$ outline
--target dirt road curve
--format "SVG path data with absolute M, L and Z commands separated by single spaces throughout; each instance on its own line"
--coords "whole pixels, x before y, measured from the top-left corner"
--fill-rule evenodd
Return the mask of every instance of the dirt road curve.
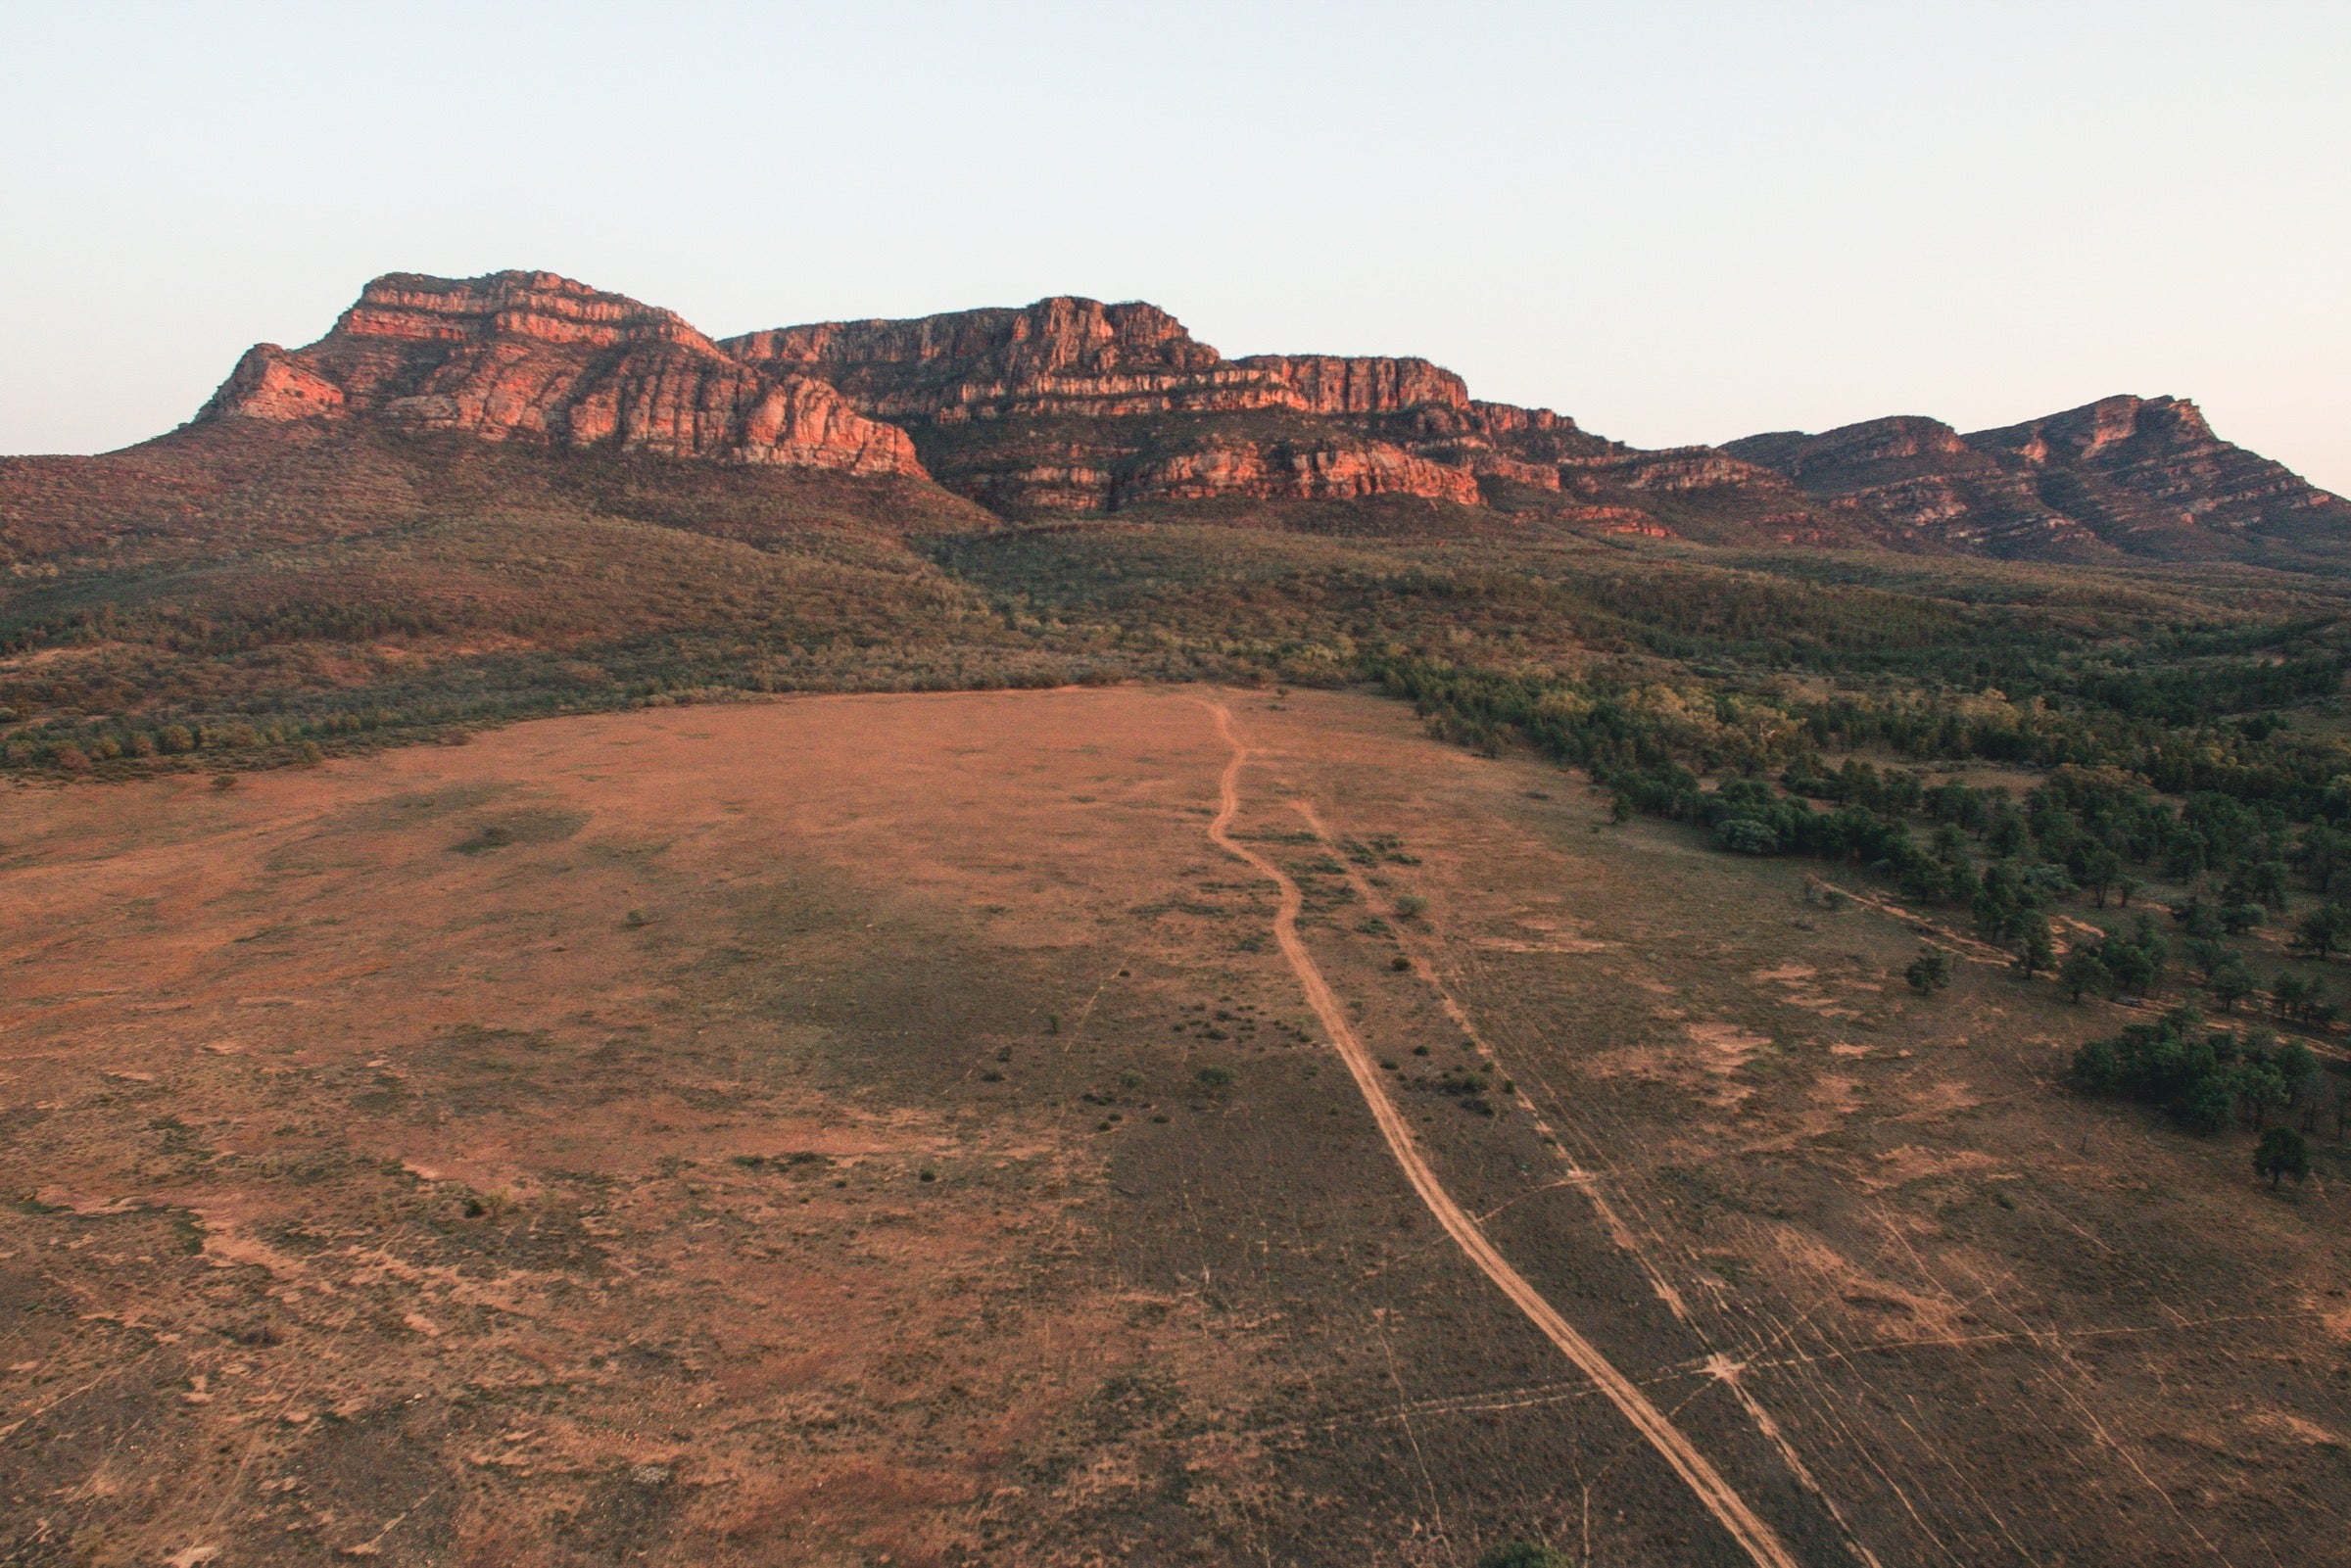
M 1797 1561 L 1769 1525 L 1759 1518 L 1670 1419 L 1570 1324 L 1507 1260 L 1480 1228 L 1440 1184 L 1417 1148 L 1409 1125 L 1391 1100 L 1375 1065 L 1296 931 L 1303 897 L 1295 881 L 1271 861 L 1233 839 L 1228 832 L 1239 805 L 1239 778 L 1248 756 L 1225 706 L 1210 703 L 1220 732 L 1231 748 L 1231 757 L 1222 777 L 1220 809 L 1207 830 L 1212 841 L 1276 883 L 1280 897 L 1273 927 L 1276 941 L 1372 1113 L 1391 1153 L 1426 1207 L 1463 1253 L 1585 1374 L 1677 1472 L 1700 1500 L 1755 1563 L 1774 1568 L 1798 1568 Z

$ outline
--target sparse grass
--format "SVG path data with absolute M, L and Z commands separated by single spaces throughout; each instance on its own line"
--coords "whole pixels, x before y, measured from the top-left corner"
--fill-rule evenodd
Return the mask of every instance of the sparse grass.
M 1315 1035 L 1283 960 L 1234 949 L 1235 915 L 1132 920 L 1135 905 L 1198 889 L 1202 816 L 1226 754 L 1180 695 L 1137 689 L 699 708 L 582 719 L 268 781 L 190 813 L 183 783 L 23 792 L 0 868 L 0 956 L 84 1002 L 23 1008 L 8 1064 L 19 1117 L 0 1162 L 28 1258 L 7 1324 L 62 1402 L 19 1462 L 62 1528 L 120 1527 L 132 1498 L 163 1498 L 132 1538 L 193 1541 L 217 1499 L 171 1484 L 259 1426 L 308 1493 L 246 1492 L 221 1530 L 249 1557 L 329 1505 L 379 1524 L 451 1476 L 472 1511 L 411 1512 L 400 1549 L 457 1558 L 477 1518 L 515 1562 L 661 1550 L 784 1561 L 809 1554 L 807 1500 L 862 1486 L 843 1560 L 916 1540 L 1027 1561 L 1111 1538 L 1167 1560 L 1246 1553 L 1215 1533 L 1304 1562 L 1431 1536 L 1433 1496 L 1463 1551 L 1517 1537 L 1581 1540 L 1580 1497 L 1532 1505 L 1586 1454 L 1595 1557 L 1675 1560 L 1707 1522 L 1592 1401 L 1518 1398 L 1569 1374 L 1434 1228 L 1386 1156 L 1350 1075 L 1322 1049 L 1255 1060 Z M 1559 775 L 1521 757 L 1467 768 L 1394 704 L 1300 689 L 1279 715 L 1239 700 L 1235 723 L 1352 843 L 1409 834 L 1445 920 L 1410 936 L 1496 1054 L 1478 1059 L 1388 939 L 1325 922 L 1306 936 L 1442 1180 L 1533 1284 L 1635 1380 L 1674 1387 L 1716 1347 L 1799 1322 L 1790 1355 L 1752 1357 L 1742 1382 L 1884 1561 L 1936 1555 L 1886 1484 L 1935 1498 L 1949 1539 L 2096 1540 L 2120 1556 L 2160 1557 L 2170 1519 L 2094 1505 L 2145 1484 L 2102 1445 L 2004 1448 L 2045 1418 L 2049 1378 L 2164 1480 L 2231 1560 L 2263 1559 L 2263 1541 L 2323 1557 L 2322 1528 L 2271 1499 L 2328 1494 L 2327 1452 L 2265 1437 L 2250 1471 L 2223 1455 L 2251 1409 L 2351 1431 L 2322 1313 L 2229 1310 L 2247 1279 L 2334 1279 L 2346 1248 L 2319 1181 L 2272 1200 L 2244 1133 L 2191 1140 L 2138 1111 L 2047 1091 L 2052 1054 L 2126 1016 L 1967 962 L 1930 1007 L 1901 982 L 1917 935 L 1866 903 L 1802 931 L 1804 866 L 1714 855 L 1690 829 L 1638 819 L 1596 840 L 1578 811 L 1529 812 L 1522 790 Z M 594 815 L 563 852 L 453 858 L 452 840 L 562 797 Z M 564 1486 L 624 1477 L 656 1449 L 680 1510 L 640 1528 L 598 1504 L 547 1512 Z M 1688 1426 L 1736 1484 L 1785 1473 L 1749 1423 L 1689 1407 Z M 245 1392 L 300 1373 L 311 1421 L 246 1421 Z M 1835 1540 L 1793 1484 L 1749 1493 L 1792 1538 Z M 191 950 L 208 968 L 163 1011 L 117 988 L 180 973 Z M 206 1362 L 212 1402 L 182 1400 L 198 1353 L 246 1358 L 246 1383 Z M 1580 1171 L 1630 1224 L 1640 1256 L 1597 1224 Z M 1241 819 L 1296 820 L 1253 772 Z M 1420 1460 L 1372 1410 L 1415 1409 Z M 2308 1152 L 2328 1191 L 2341 1159 L 2323 1125 Z M 2130 1347 L 2128 1380 L 2084 1359 L 2099 1344 Z M 76 1212 L 131 1192 L 188 1209 Z M 1065 809 L 1078 766 L 1112 804 Z M 1654 1266 L 1694 1314 L 1687 1328 L 1656 1301 Z M 1152 806 L 1122 815 L 1125 778 L 1153 781 Z M 919 1464 L 946 1490 L 873 1487 Z M 568 1470 L 540 1469 L 552 1411 Z M 2023 1300 L 2031 1335 L 1986 1318 Z M 660 941 L 614 915 L 657 909 Z M 1019 1057 L 1002 1090 L 969 1081 Z M 364 1443 L 391 1408 L 399 1444 Z

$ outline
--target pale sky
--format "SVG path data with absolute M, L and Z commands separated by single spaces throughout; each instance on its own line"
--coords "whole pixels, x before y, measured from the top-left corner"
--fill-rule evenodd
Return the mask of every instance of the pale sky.
M 1651 447 L 1923 412 L 1973 430 L 2128 391 L 2196 398 L 2220 432 L 2342 492 L 2351 481 L 2351 4 L 1373 4 L 958 5 L 0 4 L 0 451 L 93 451 L 146 439 L 188 417 L 252 341 L 310 342 L 375 273 L 547 268 L 675 309 L 714 336 L 808 319 L 908 315 L 1069 293 L 1159 303 L 1224 353 L 1419 354 L 1463 373 L 1476 396 L 1558 407 L 1598 433 Z

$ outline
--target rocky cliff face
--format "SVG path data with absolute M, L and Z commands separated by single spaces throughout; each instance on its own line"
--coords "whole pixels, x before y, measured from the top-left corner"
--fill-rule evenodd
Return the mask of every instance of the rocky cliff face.
M 2196 557 L 2226 551 L 2231 538 L 2257 534 L 2288 539 L 2351 527 L 2351 503 L 2307 484 L 2282 466 L 2217 438 L 2195 404 L 2181 399 L 2117 397 L 2015 426 L 1964 435 L 1938 421 L 1912 416 L 1869 421 L 1821 434 L 1776 433 L 1728 444 L 1727 451 L 1789 477 L 1808 495 L 1853 512 L 1891 540 L 2006 555 L 2087 557 L 2127 553 Z
M 866 415 L 905 423 L 941 483 L 1008 512 L 1109 510 L 1175 499 L 1314 499 L 1399 496 L 1475 505 L 1479 476 L 1498 475 L 1556 491 L 1559 480 L 1548 451 L 1563 442 L 1605 449 L 1554 412 L 1472 403 L 1461 378 L 1421 358 L 1270 355 L 1229 361 L 1158 308 L 1062 297 L 1015 309 L 973 310 L 916 319 L 819 323 L 744 334 L 720 346 L 744 361 L 828 378 Z M 1530 461 L 1509 449 L 1522 440 L 1538 447 Z
M 1417 357 L 1270 354 L 1229 360 L 1158 307 L 1055 296 L 1023 308 L 776 328 L 715 342 L 671 312 L 545 273 L 506 272 L 462 281 L 397 273 L 374 280 L 324 339 L 295 352 L 261 344 L 246 355 L 199 416 L 200 421 L 355 421 L 571 449 L 612 449 L 726 463 L 936 478 L 950 490 L 1015 519 L 1242 500 L 1346 503 L 1404 498 L 1508 515 L 1520 523 L 1742 543 L 1883 544 L 1905 548 L 2055 558 L 2236 556 L 2351 535 L 2351 504 L 2215 436 L 2193 403 L 2118 397 L 2015 426 L 1966 435 L 1933 418 L 1899 415 L 1816 434 L 1781 431 L 1713 447 L 1638 451 L 1594 436 L 1555 411 L 1473 399 L 1460 375 Z
M 395 273 L 372 281 L 325 338 L 298 352 L 262 344 L 248 353 L 197 418 L 276 420 L 367 417 L 409 431 L 456 431 L 494 441 L 522 440 L 577 449 L 602 446 L 738 463 L 818 468 L 860 474 L 920 474 L 920 462 L 904 431 L 860 415 L 828 383 L 741 363 L 672 313 L 546 273 L 507 272 L 460 281 Z

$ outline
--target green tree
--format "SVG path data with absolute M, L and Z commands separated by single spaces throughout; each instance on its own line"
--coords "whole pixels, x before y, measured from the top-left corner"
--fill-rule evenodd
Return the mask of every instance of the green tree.
M 2274 1191 L 2278 1189 L 2281 1176 L 2290 1175 L 2299 1183 L 2309 1174 L 2310 1164 L 2306 1141 L 2301 1133 L 2291 1128 L 2280 1126 L 2265 1131 L 2253 1153 L 2252 1162 L 2257 1174 L 2269 1177 Z
M 2055 948 L 2046 917 L 2035 913 L 2026 918 L 2023 931 L 2018 942 L 2017 963 L 2028 977 L 2055 967 Z
M 2083 886 L 2092 893 L 2097 907 L 2104 908 L 2108 894 L 2121 875 L 2121 858 L 2112 850 L 2101 846 L 2087 851 L 2083 855 L 2077 878 Z
M 2276 1067 L 2267 1062 L 2248 1060 L 2237 1065 L 2234 1073 L 2234 1093 L 2238 1104 L 2251 1115 L 2255 1130 L 2261 1130 L 2266 1124 L 2269 1115 L 2284 1106 L 2288 1098 L 2286 1082 Z
M 2022 935 L 2028 916 L 2039 907 L 2037 896 L 2013 862 L 2002 861 L 1986 868 L 1972 908 L 1980 936 L 1988 942 L 2009 942 Z
M 2111 976 L 2098 950 L 2085 943 L 2077 943 L 2069 952 L 2059 973 L 2059 981 L 2078 1004 L 2087 990 L 2104 990 L 2111 982 Z
M 2293 940 L 2295 946 L 2323 961 L 2351 934 L 2351 914 L 2339 905 L 2328 902 L 2307 914 L 2297 927 Z
M 2183 945 L 2184 955 L 2203 982 L 2208 983 L 2215 973 L 2231 956 L 2227 946 L 2215 937 L 2192 937 Z
M 1995 809 L 1986 834 L 1987 848 L 1993 857 L 2002 859 L 2013 857 L 2024 849 L 2029 841 L 2026 818 L 2010 802 L 2002 801 Z
M 1946 987 L 1951 976 L 1951 965 L 1948 953 L 1938 947 L 1923 945 L 1918 954 L 1904 972 L 1905 978 L 1912 987 L 1923 995 L 1931 995 Z
M 2251 994 L 2256 988 L 2254 978 L 2241 960 L 2231 953 L 2213 969 L 2206 983 L 2221 1001 L 2225 1012 L 2232 1013 L 2235 1003 Z
M 2192 893 L 2184 904 L 2173 906 L 2171 911 L 2175 919 L 2184 927 L 2186 935 L 2192 940 L 2210 940 L 2222 935 L 2223 926 L 2215 906 L 2200 893 Z
M 2295 1022 L 2303 1017 L 2315 993 L 2314 984 L 2291 973 L 2279 974 L 2271 988 L 2272 1008 L 2279 1019 Z

